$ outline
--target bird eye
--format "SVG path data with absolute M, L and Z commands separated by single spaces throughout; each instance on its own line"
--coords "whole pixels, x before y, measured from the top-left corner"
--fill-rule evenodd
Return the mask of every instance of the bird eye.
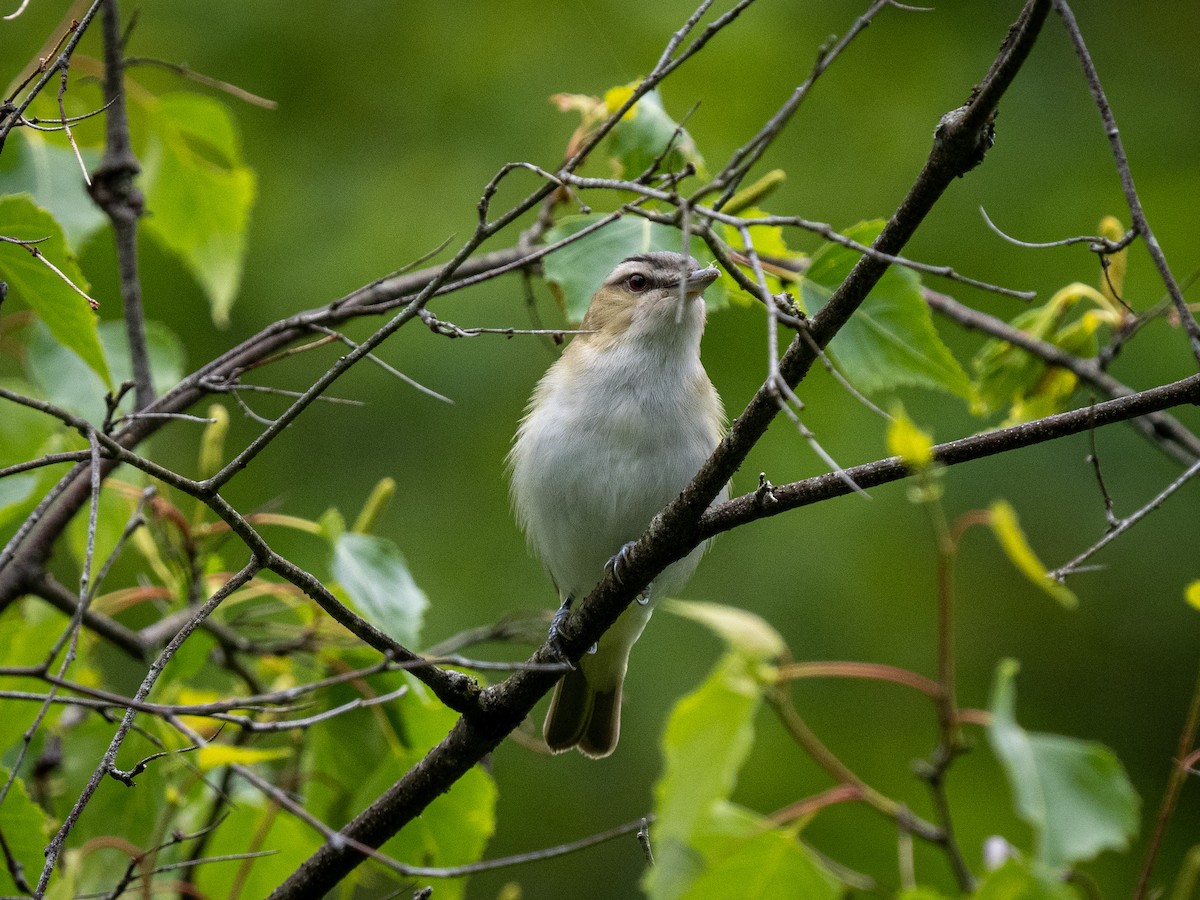
M 626 284 L 630 291 L 634 293 L 640 293 L 645 291 L 650 285 L 649 279 L 644 275 L 640 273 L 635 273 L 627 277 Z

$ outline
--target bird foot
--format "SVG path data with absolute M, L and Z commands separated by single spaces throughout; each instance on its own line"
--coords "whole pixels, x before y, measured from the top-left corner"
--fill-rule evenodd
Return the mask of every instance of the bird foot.
M 608 560 L 605 566 L 605 570 L 612 573 L 616 581 L 619 583 L 623 581 L 622 568 L 627 565 L 627 558 L 629 553 L 635 545 L 637 541 L 629 541 L 620 548 L 617 553 Z
M 554 615 L 548 630 L 548 643 L 551 653 L 560 661 L 574 668 L 569 659 L 562 645 L 562 640 L 565 636 L 564 628 L 570 616 L 571 607 L 574 599 L 571 595 L 564 598 L 561 605 Z

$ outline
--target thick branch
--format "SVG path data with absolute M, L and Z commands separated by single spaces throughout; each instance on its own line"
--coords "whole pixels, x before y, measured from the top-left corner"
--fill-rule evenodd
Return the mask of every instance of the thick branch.
M 610 572 L 577 610 L 561 635 L 560 646 L 571 659 L 578 659 L 657 573 L 701 543 L 698 529 L 701 516 L 764 432 L 779 409 L 774 390 L 764 384 L 732 427 L 731 431 L 683 494 L 656 518 L 645 535 L 630 550 L 620 584 Z M 515 729 L 557 679 L 559 674 L 525 670 L 482 692 L 477 708 L 463 715 L 444 739 L 394 785 L 341 831 L 346 838 L 377 847 L 408 823 Z M 896 256 L 952 181 L 978 165 L 991 141 L 991 122 L 997 102 L 1027 56 L 1048 13 L 1051 0 L 1030 0 L 1005 42 L 986 79 L 966 105 L 942 118 L 929 159 L 910 191 L 873 246 L 884 253 Z M 874 256 L 863 256 L 812 324 L 814 343 L 796 339 L 780 362 L 781 373 L 791 388 L 799 382 L 816 357 L 815 345 L 823 347 L 857 308 L 888 267 Z M 271 895 L 278 900 L 319 895 L 332 888 L 365 858 L 361 853 L 346 846 L 326 843 Z M 539 663 L 556 661 L 545 645 L 531 659 Z

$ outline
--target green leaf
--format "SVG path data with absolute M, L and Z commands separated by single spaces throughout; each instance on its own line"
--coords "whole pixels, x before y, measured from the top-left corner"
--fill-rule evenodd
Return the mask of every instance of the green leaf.
M 270 855 L 240 861 L 200 865 L 195 872 L 199 895 L 207 897 L 266 897 L 293 871 L 322 844 L 321 836 L 305 823 L 256 795 L 248 793 L 229 806 L 209 841 L 206 854 L 217 857 L 264 851 Z
M 661 608 L 705 626 L 722 638 L 732 649 L 751 661 L 767 661 L 781 655 L 786 649 L 786 643 L 780 634 L 761 617 L 740 608 L 714 603 L 670 599 L 662 601 Z
M 901 387 L 918 387 L 942 391 L 968 399 L 973 391 L 965 372 L 941 340 L 933 324 L 932 315 L 920 294 L 920 280 L 913 270 L 893 265 L 887 270 L 860 307 L 833 339 L 828 349 L 831 356 L 854 386 L 867 393 L 886 393 Z M 843 281 L 862 254 L 838 244 L 826 243 L 814 254 L 800 290 L 805 311 L 811 315 L 820 309 Z M 882 229 L 882 221 L 870 221 L 848 228 L 843 234 L 862 244 L 869 245 Z
M 1032 827 L 1037 835 L 1036 862 L 1055 873 L 1109 849 L 1124 849 L 1136 834 L 1140 801 L 1115 755 L 1105 746 L 1067 737 L 1025 731 L 1015 720 L 1015 679 L 1018 663 L 1007 659 L 998 666 L 994 688 L 988 737 L 1012 788 L 1016 813 Z
M 22 780 L 18 778 L 13 783 L 5 799 L 3 808 L 4 834 L 8 851 L 16 861 L 22 865 L 26 877 L 33 881 L 41 870 L 44 860 L 43 851 L 50 835 L 50 821 L 48 816 L 30 797 Z M 10 874 L 8 866 L 0 866 L 0 893 L 7 895 L 19 894 Z M 7 782 L 11 770 L 0 765 L 0 784 Z
M 741 653 L 727 653 L 703 684 L 676 704 L 667 724 L 663 739 L 664 771 L 655 788 L 655 867 L 648 870 L 644 884 L 653 899 L 681 897 L 691 881 L 700 876 L 705 865 L 695 846 L 702 835 L 711 830 L 715 806 L 728 799 L 754 740 L 754 718 L 761 704 L 764 683 L 755 673 L 759 665 Z
M 26 366 L 30 377 L 44 392 L 46 399 L 94 423 L 102 422 L 106 412 L 105 395 L 110 389 L 74 356 L 55 343 L 43 327 L 30 330 Z M 180 339 L 164 325 L 154 322 L 146 322 L 146 336 L 154 389 L 159 395 L 172 388 L 183 376 L 185 353 Z M 111 365 L 112 377 L 119 383 L 132 378 L 132 370 L 124 324 L 120 321 L 106 321 L 99 324 L 98 335 L 105 356 Z M 127 408 L 132 401 L 127 398 L 122 407 Z
M 660 172 L 678 171 L 688 161 L 702 174 L 704 163 L 691 136 L 665 110 L 658 90 L 652 90 L 640 98 L 632 109 L 623 116 L 610 133 L 605 148 L 614 161 L 618 176 L 634 178 L 646 171 L 667 148 L 671 147 L 660 165 Z M 629 97 L 638 81 L 630 85 L 611 89 L 604 95 L 608 114 L 614 113 Z
M 776 900 L 783 897 L 795 897 L 807 900 L 835 900 L 841 894 L 837 881 L 821 867 L 809 850 L 802 845 L 791 829 L 770 829 L 738 842 L 734 850 L 711 861 L 680 897 L 684 900 L 706 900 L 717 897 L 736 897 L 740 900 Z
M 569 321 L 577 323 L 583 319 L 592 296 L 616 265 L 629 256 L 660 250 L 679 252 L 681 248 L 681 235 L 677 229 L 636 217 L 626 217 L 617 220 L 546 257 L 543 262 L 544 277 L 556 294 Z M 564 217 L 545 237 L 546 243 L 552 243 L 579 232 L 599 219 L 599 215 Z M 725 294 L 714 286 L 706 291 L 706 305 L 710 311 L 725 305 Z M 693 236 L 690 246 L 692 256 L 700 252 L 701 242 Z
M 343 533 L 335 540 L 332 574 L 349 596 L 357 610 L 373 624 L 400 642 L 409 645 L 417 644 L 428 599 L 412 578 L 404 558 L 393 542 L 373 535 Z
M 107 218 L 87 193 L 78 161 L 62 135 L 54 139 L 31 129 L 21 129 L 9 136 L 4 152 L 0 157 L 0 196 L 29 192 L 36 204 L 49 212 L 60 225 L 69 245 L 76 250 L 94 233 L 106 224 Z M 93 169 L 101 157 L 101 151 L 81 146 L 80 151 L 89 170 Z
M 192 93 L 176 93 L 145 100 L 149 135 L 144 165 L 147 217 L 143 220 L 147 231 L 182 260 L 208 294 L 213 322 L 225 326 L 240 283 L 245 255 L 245 235 L 256 188 L 255 174 L 244 162 L 236 126 L 226 107 L 214 98 Z
M 97 332 L 97 318 L 85 299 L 45 264 L 32 256 L 26 248 L 0 241 L 0 279 L 8 282 L 13 294 L 23 300 L 38 316 L 58 342 L 72 351 L 109 387 L 113 382 Z M 38 252 L 54 265 L 81 290 L 87 291 L 88 284 L 67 249 L 62 230 L 51 214 L 35 204 L 28 194 L 0 197 L 0 235 L 25 240 L 47 238 L 36 245 Z
M 1021 860 L 1011 859 L 997 869 L 991 872 L 980 882 L 975 893 L 971 895 L 974 900 L 1080 900 L 1080 894 L 1073 888 L 1047 875 L 1033 872 Z

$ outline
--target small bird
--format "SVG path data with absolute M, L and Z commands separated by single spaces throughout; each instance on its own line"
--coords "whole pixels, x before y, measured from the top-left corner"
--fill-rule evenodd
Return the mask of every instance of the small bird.
M 702 292 L 720 275 L 716 268 L 702 268 L 693 258 L 674 252 L 653 252 L 626 258 L 609 275 L 593 297 L 579 333 L 536 386 L 509 455 L 512 501 L 518 521 L 555 584 L 562 602 L 560 617 L 568 616 L 572 600 L 587 596 L 626 546 L 644 532 L 655 515 L 679 495 L 720 441 L 726 427 L 723 406 L 700 360 L 700 342 L 706 319 Z M 619 738 L 622 687 L 631 648 L 651 616 L 650 596 L 668 595 L 682 587 L 697 566 L 704 546 L 666 568 L 557 686 L 542 730 L 546 743 L 555 754 L 576 747 L 587 757 L 601 758 L 613 753 Z

